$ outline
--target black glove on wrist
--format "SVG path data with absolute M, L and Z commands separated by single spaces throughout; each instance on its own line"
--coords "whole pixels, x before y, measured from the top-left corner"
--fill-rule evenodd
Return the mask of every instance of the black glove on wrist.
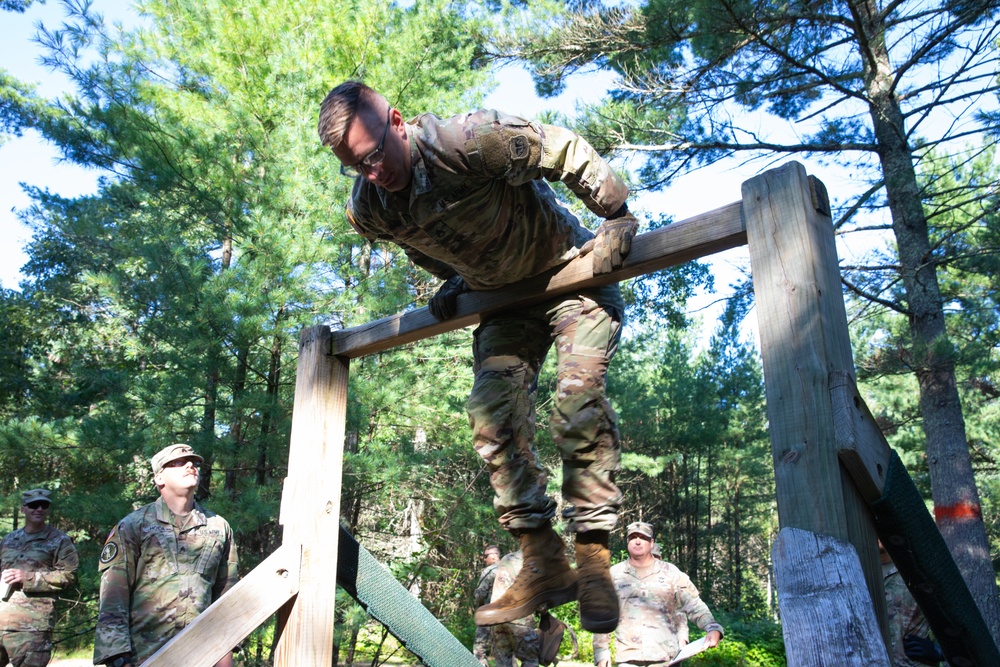
M 638 231 L 638 221 L 628 210 L 624 203 L 621 208 L 603 223 L 599 229 L 593 247 L 593 271 L 595 275 L 607 273 L 621 268 L 630 251 L 632 239 Z
M 903 639 L 904 651 L 907 657 L 928 665 L 938 665 L 943 658 L 941 651 L 935 642 L 928 638 L 914 635 L 906 635 Z
M 457 298 L 462 293 L 468 291 L 468 287 L 460 276 L 453 276 L 447 280 L 441 285 L 436 293 L 430 300 L 428 306 L 432 316 L 439 320 L 443 320 L 451 318 L 455 314 L 457 307 Z

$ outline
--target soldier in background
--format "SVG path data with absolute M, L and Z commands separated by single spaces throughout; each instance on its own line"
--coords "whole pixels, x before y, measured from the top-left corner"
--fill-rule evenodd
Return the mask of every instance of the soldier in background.
M 38 488 L 22 492 L 21 497 L 25 523 L 23 528 L 12 531 L 0 541 L 0 624 L 0 666 L 9 664 L 15 667 L 43 667 L 48 664 L 52 648 L 52 632 L 56 616 L 55 601 L 57 594 L 74 584 L 78 565 L 78 555 L 69 536 L 46 524 L 51 504 L 51 494 L 49 490 Z
M 481 572 L 474 594 L 474 606 L 477 608 L 490 602 L 498 563 L 500 559 L 500 549 L 494 545 L 488 545 L 484 551 L 483 556 L 486 566 Z M 475 636 L 473 654 L 483 665 L 487 665 L 487 654 L 492 642 L 492 635 L 490 626 L 477 626 Z
M 671 563 L 654 558 L 651 552 L 654 538 L 652 525 L 642 522 L 634 522 L 627 527 L 627 549 L 630 558 L 610 568 L 621 605 L 621 617 L 615 633 L 617 665 L 623 667 L 667 665 L 688 642 L 688 622 L 693 622 L 706 633 L 706 642 L 709 647 L 717 646 L 723 635 L 723 628 L 715 619 L 688 576 Z M 595 634 L 593 642 L 595 666 L 610 667 L 610 634 Z
M 943 657 L 940 648 L 929 636 L 930 630 L 929 624 L 883 545 L 879 541 L 879 550 L 892 644 L 889 649 L 893 664 L 897 667 L 916 667 L 921 664 L 938 666 Z
M 522 667 L 539 667 L 539 639 L 533 614 L 528 616 L 510 622 L 492 626 L 493 642 L 493 654 L 497 667 L 516 667 L 517 663 Z M 521 569 L 523 564 L 523 555 L 520 550 L 506 555 L 499 561 L 493 586 L 491 600 L 500 599 L 513 583 Z
M 330 146 L 341 163 L 341 173 L 355 179 L 346 214 L 355 230 L 370 241 L 389 241 L 402 248 L 411 261 L 444 281 L 429 303 L 430 314 L 441 321 L 455 314 L 459 295 L 469 290 L 490 290 L 550 272 L 581 255 L 591 253 L 595 275 L 621 268 L 639 224 L 626 205 L 629 188 L 585 139 L 564 128 L 532 122 L 488 109 L 442 119 L 428 112 L 407 121 L 382 95 L 360 82 L 348 81 L 331 90 L 321 105 L 318 130 L 322 145 Z M 610 577 L 609 533 L 616 523 L 622 496 L 613 479 L 620 466 L 621 447 L 616 414 L 606 396 L 606 373 L 618 346 L 625 306 L 616 283 L 559 295 L 541 303 L 485 316 L 473 337 L 475 381 L 467 405 L 475 449 L 487 464 L 501 525 L 518 538 L 527 564 L 503 598 L 476 610 L 477 625 L 494 625 L 522 618 L 542 606 L 551 608 L 578 598 L 582 628 L 600 633 L 613 630 L 618 618 L 618 603 Z M 538 371 L 552 346 L 557 352 L 557 380 L 550 429 L 563 461 L 563 495 L 568 532 L 576 534 L 576 571 L 570 567 L 561 538 L 551 526 L 557 503 L 546 494 L 547 477 L 534 448 Z M 603 222 L 595 237 L 557 198 L 545 181 L 561 181 Z
M 121 667 L 140 665 L 238 581 L 238 565 L 236 547 L 231 529 L 226 520 L 196 503 L 194 498 L 199 482 L 199 467 L 203 459 L 187 445 L 175 444 L 162 449 L 151 460 L 153 476 L 160 498 L 125 517 L 111 532 L 100 555 L 99 570 L 101 574 L 100 603 L 93 663 Z M 217 663 L 217 667 L 232 667 L 232 657 L 231 653 Z

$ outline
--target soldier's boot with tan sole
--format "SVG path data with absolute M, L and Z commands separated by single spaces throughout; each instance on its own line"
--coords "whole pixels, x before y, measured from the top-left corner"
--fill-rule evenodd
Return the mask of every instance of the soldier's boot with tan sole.
M 530 615 L 540 609 L 550 609 L 576 599 L 576 573 L 570 566 L 565 554 L 563 541 L 552 528 L 550 522 L 539 528 L 519 530 L 518 534 L 523 557 L 522 568 L 508 590 L 496 601 L 478 608 L 475 614 L 475 623 L 480 626 L 487 626 L 510 622 Z
M 588 631 L 595 633 L 610 633 L 617 627 L 619 620 L 619 600 L 609 571 L 610 567 L 609 531 L 592 530 L 585 532 L 577 533 L 575 548 L 578 580 L 577 584 L 581 626 Z

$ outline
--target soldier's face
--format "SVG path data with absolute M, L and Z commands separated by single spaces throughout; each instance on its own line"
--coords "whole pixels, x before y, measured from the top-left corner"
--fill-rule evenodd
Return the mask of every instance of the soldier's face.
M 186 458 L 181 458 L 166 463 L 161 471 L 156 477 L 156 483 L 177 490 L 197 487 L 199 480 L 199 463 L 196 459 Z
M 644 535 L 637 533 L 633 533 L 628 537 L 627 548 L 630 557 L 637 559 L 641 559 L 650 554 L 652 546 L 652 540 Z
M 484 552 L 484 559 L 487 565 L 490 565 L 499 561 L 499 554 L 494 551 Z
M 22 510 L 28 522 L 35 523 L 44 522 L 48 515 L 50 504 L 43 501 L 34 501 L 22 506 Z
M 377 120 L 375 115 L 359 114 L 350 124 L 342 142 L 332 150 L 342 164 L 356 168 L 364 178 L 391 192 L 401 191 L 409 187 L 411 179 L 411 158 L 404 120 L 397 109 L 389 109 L 388 117 L 383 112 Z M 381 153 L 381 159 L 375 164 L 369 164 L 374 153 Z

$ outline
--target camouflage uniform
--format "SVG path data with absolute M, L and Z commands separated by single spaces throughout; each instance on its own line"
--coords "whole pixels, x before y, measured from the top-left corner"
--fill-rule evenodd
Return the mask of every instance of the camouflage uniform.
M 539 667 L 539 640 L 533 616 L 528 616 L 511 622 L 493 626 L 493 654 L 497 667 L 515 667 L 515 656 L 522 667 Z M 516 551 L 503 557 L 498 565 L 495 581 L 493 585 L 491 602 L 498 600 L 513 583 L 522 566 L 523 559 L 521 551 Z
M 907 657 L 904 650 L 903 639 L 904 635 L 914 635 L 926 638 L 929 634 L 929 624 L 904 582 L 895 565 L 891 563 L 882 565 L 883 577 L 892 644 L 890 651 L 893 664 L 897 667 L 918 667 L 922 664 Z
M 667 664 L 688 641 L 688 621 L 693 622 L 706 633 L 713 630 L 724 631 L 700 597 L 698 591 L 687 575 L 669 562 L 654 559 L 649 572 L 641 578 L 627 559 L 613 566 L 610 571 L 621 603 L 620 622 L 615 632 L 616 656 L 619 666 L 624 667 L 634 662 L 653 667 Z M 595 663 L 610 657 L 610 634 L 596 634 L 593 642 Z
M 100 557 L 99 570 L 101 574 L 100 603 L 93 663 L 99 664 L 119 654 L 132 653 L 139 665 L 238 581 L 237 554 L 232 532 L 227 520 L 197 505 L 186 517 L 175 516 L 161 498 L 125 517 L 110 534 Z
M 624 204 L 629 189 L 587 142 L 568 130 L 483 110 L 446 119 L 426 113 L 406 123 L 412 159 L 412 182 L 408 190 L 392 193 L 359 176 L 348 205 L 348 220 L 368 240 L 390 241 L 401 247 L 415 264 L 445 280 L 459 274 L 471 289 L 492 289 L 540 274 L 572 260 L 593 235 L 558 200 L 543 179 L 562 182 L 597 215 L 610 217 Z M 605 395 L 606 368 L 617 348 L 624 307 L 617 284 L 563 295 L 538 305 L 488 317 L 474 333 L 475 383 L 467 406 L 476 449 L 488 465 L 501 524 L 510 530 L 539 528 L 554 516 L 556 504 L 545 494 L 547 478 L 534 449 L 537 374 L 550 346 L 555 342 L 558 358 L 558 383 L 550 427 L 563 460 L 563 492 L 570 532 L 613 529 L 622 496 L 613 481 L 621 459 L 616 415 Z
M 42 667 L 48 663 L 52 647 L 51 637 L 55 621 L 55 599 L 59 591 L 66 589 L 74 583 L 78 562 L 78 555 L 69 537 L 57 529 L 47 526 L 42 530 L 33 534 L 21 529 L 11 532 L 0 541 L 0 570 L 13 569 L 25 570 L 26 576 L 24 583 L 13 591 L 9 599 L 0 603 L 0 664 L 7 664 L 7 659 L 15 667 Z
M 490 602 L 492 591 L 497 569 L 499 563 L 493 563 L 482 570 L 477 586 L 474 592 L 474 605 L 476 609 Z M 477 658 L 484 661 L 491 644 L 491 626 L 477 626 L 475 635 L 473 655 Z

